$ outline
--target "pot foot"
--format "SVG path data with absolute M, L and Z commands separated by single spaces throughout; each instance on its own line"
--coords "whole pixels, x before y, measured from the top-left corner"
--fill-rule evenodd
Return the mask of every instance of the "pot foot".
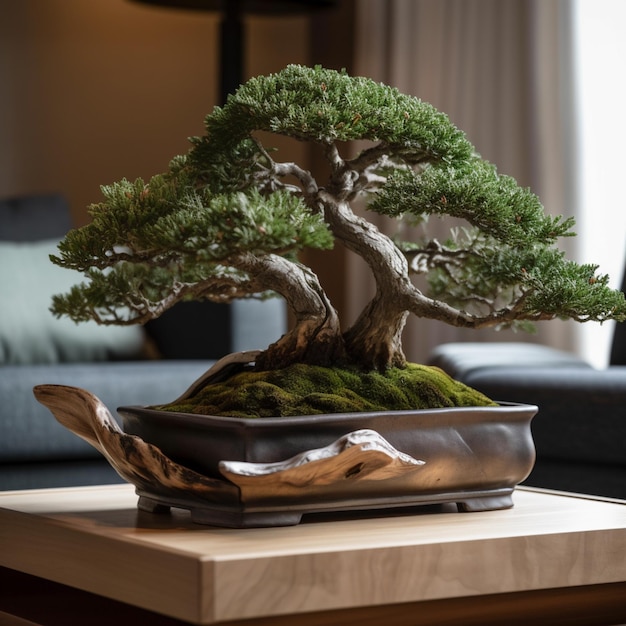
M 294 511 L 247 512 L 234 508 L 230 510 L 225 510 L 218 507 L 210 507 L 198 506 L 194 503 L 177 499 L 170 502 L 140 494 L 137 505 L 138 509 L 149 513 L 160 514 L 168 514 L 172 507 L 190 511 L 191 521 L 198 524 L 232 528 L 255 528 L 298 525 L 302 517 L 302 512 Z
M 171 507 L 146 497 L 140 496 L 138 500 L 137 508 L 142 511 L 150 513 L 159 514 L 166 514 L 170 512 Z
M 476 512 L 513 508 L 512 490 L 510 493 L 499 494 L 473 498 L 457 502 L 457 507 L 460 512 Z

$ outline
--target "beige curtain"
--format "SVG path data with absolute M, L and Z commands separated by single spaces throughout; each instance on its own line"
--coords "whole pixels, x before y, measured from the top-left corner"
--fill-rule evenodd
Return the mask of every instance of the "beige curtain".
M 496 164 L 500 172 L 512 176 L 539 195 L 550 213 L 568 215 L 575 211 L 569 193 L 572 168 L 568 158 L 572 155 L 569 35 L 570 3 L 566 0 L 357 0 L 357 36 L 355 72 L 387 83 L 427 101 L 448 114 L 453 122 L 464 131 L 483 157 Z M 461 330 L 433 321 L 411 319 L 407 325 L 403 342 L 409 360 L 424 361 L 433 346 L 450 341 L 538 341 L 564 349 L 575 349 L 575 334 L 572 323 L 550 322 L 539 328 L 538 335 L 507 332 Z M 352 256 L 348 259 L 350 302 L 349 318 L 355 317 L 372 294 L 373 288 L 367 268 Z

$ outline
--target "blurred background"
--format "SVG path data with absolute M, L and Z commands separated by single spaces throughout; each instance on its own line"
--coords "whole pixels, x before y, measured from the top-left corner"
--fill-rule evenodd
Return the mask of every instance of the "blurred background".
M 242 0 L 242 78 L 277 71 L 289 63 L 319 64 L 378 79 L 432 103 L 464 130 L 481 155 L 539 195 L 550 213 L 576 216 L 578 237 L 565 242 L 568 255 L 577 261 L 598 263 L 616 287 L 620 284 L 626 256 L 626 212 L 620 183 L 624 176 L 626 135 L 623 122 L 626 3 L 621 0 L 370 0 L 300 1 Z M 128 0 L 0 0 L 0 197 L 61 191 L 69 200 L 76 227 L 88 222 L 87 205 L 100 200 L 99 186 L 123 178 L 149 177 L 166 169 L 170 158 L 188 150 L 187 137 L 203 133 L 203 117 L 224 98 L 220 78 L 225 60 L 220 48 L 221 14 L 216 0 L 186 0 L 209 10 L 157 6 Z M 490 331 L 463 331 L 433 322 L 412 319 L 406 329 L 405 346 L 409 359 L 422 362 L 434 345 L 447 341 L 535 341 L 576 352 L 599 367 L 606 364 L 613 326 L 549 322 L 532 336 Z M 354 319 L 373 291 L 368 273 L 354 257 L 339 248 L 329 255 L 311 254 L 305 260 L 314 267 L 345 322 Z M 297 160 L 315 171 L 321 166 L 302 144 L 277 142 L 284 159 Z

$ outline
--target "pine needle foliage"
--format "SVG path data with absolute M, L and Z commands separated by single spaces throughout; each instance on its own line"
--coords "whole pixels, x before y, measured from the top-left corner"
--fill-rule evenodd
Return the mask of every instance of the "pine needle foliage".
M 225 302 L 244 297 L 265 297 L 272 291 L 285 298 L 293 313 L 293 328 L 257 358 L 256 370 L 277 370 L 296 364 L 384 371 L 406 367 L 400 336 L 408 313 L 468 328 L 520 326 L 526 328 L 538 321 L 564 317 L 584 322 L 626 319 L 625 295 L 608 287 L 608 280 L 594 264 L 579 265 L 566 259 L 558 247 L 560 238 L 573 236 L 574 220 L 547 215 L 538 197 L 480 157 L 463 132 L 431 105 L 374 80 L 322 68 L 290 65 L 280 72 L 250 79 L 205 118 L 205 134 L 191 139 L 189 153 L 173 157 L 166 172 L 147 180 L 124 180 L 102 187 L 102 201 L 91 206 L 91 224 L 68 233 L 52 261 L 84 275 L 84 282 L 53 300 L 53 312 L 79 321 L 93 319 L 106 324 L 144 323 L 185 298 Z M 305 248 L 327 249 L 338 243 L 365 259 L 376 281 L 376 294 L 350 328 L 342 328 L 338 315 L 315 274 L 298 259 Z M 319 181 L 301 164 L 281 161 L 265 136 L 280 135 L 315 144 L 328 161 L 330 174 Z M 409 241 L 389 237 L 351 207 L 356 198 L 365 198 L 369 210 L 411 224 L 419 224 L 424 234 Z M 442 243 L 427 235 L 430 216 L 452 216 L 459 224 Z M 347 142 L 363 141 L 366 146 L 356 157 L 343 156 Z M 421 291 L 412 280 L 415 275 L 425 276 L 430 290 Z
M 231 145 L 239 142 L 255 131 L 261 130 L 324 144 L 357 140 L 382 141 L 400 151 L 428 154 L 450 161 L 469 156 L 473 149 L 462 132 L 452 125 L 444 114 L 418 99 L 401 93 L 396 89 L 366 78 L 349 76 L 345 71 L 337 72 L 317 67 L 312 69 L 289 65 L 284 71 L 271 75 L 252 78 L 229 97 L 225 106 L 217 109 L 206 118 L 207 144 Z

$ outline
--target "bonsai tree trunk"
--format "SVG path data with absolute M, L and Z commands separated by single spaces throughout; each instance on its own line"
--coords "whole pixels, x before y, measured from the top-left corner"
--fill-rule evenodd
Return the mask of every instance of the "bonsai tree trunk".
M 327 366 L 337 363 L 345 362 L 345 349 L 338 316 L 321 286 L 316 275 L 308 267 L 295 263 L 277 255 L 267 255 L 260 258 L 252 254 L 245 254 L 232 264 L 245 271 L 253 271 L 260 287 L 264 289 L 272 289 L 284 297 L 295 316 L 294 328 L 266 349 L 257 359 L 256 364 L 261 369 L 279 369 L 295 363 L 302 363 Z
M 345 333 L 344 338 L 349 359 L 366 368 L 383 370 L 389 367 L 403 367 L 406 361 L 401 342 L 401 335 L 408 316 L 405 295 L 416 290 L 410 281 L 408 262 L 388 236 L 380 232 L 376 226 L 356 215 L 347 201 L 336 202 L 334 198 L 321 191 L 320 196 L 324 205 L 326 218 L 335 236 L 343 242 L 346 247 L 360 256 L 367 262 L 375 278 L 377 290 L 375 296 L 367 305 L 353 326 Z
M 382 293 L 377 292 L 376 296 L 370 301 L 356 322 L 344 335 L 347 351 L 354 362 L 367 363 L 370 369 L 384 370 L 388 367 L 403 367 L 406 363 L 406 359 L 402 349 L 401 337 L 408 313 L 397 310 L 395 306 L 389 308 L 389 302 Z

